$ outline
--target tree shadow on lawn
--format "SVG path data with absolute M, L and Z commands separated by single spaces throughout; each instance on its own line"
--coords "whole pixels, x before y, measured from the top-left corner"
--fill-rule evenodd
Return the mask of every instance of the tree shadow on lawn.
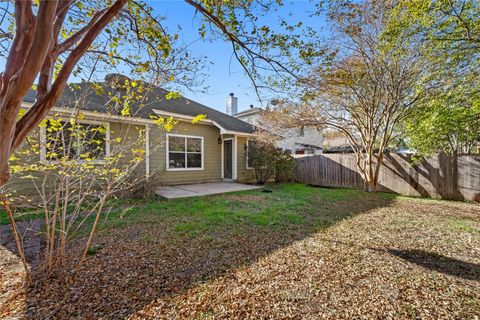
M 468 280 L 480 281 L 480 265 L 459 260 L 423 250 L 405 250 L 389 249 L 385 250 L 392 255 L 399 257 L 411 263 L 413 263 L 428 269 L 436 271 L 447 275 L 454 276 Z
M 43 280 L 38 278 L 28 293 L 28 316 L 35 319 L 44 318 L 120 318 L 136 315 L 148 318 L 149 306 L 153 304 L 167 309 L 171 300 L 188 289 L 252 263 L 276 250 L 323 230 L 345 219 L 372 209 L 388 206 L 395 196 L 383 194 L 367 194 L 357 190 L 312 188 L 297 184 L 275 186 L 271 194 L 252 191 L 228 195 L 160 202 L 138 209 L 139 213 L 121 227 L 104 229 L 97 237 L 97 242 L 103 245 L 103 250 L 90 257 L 73 282 L 67 284 L 57 279 Z
M 344 245 L 353 246 L 391 255 L 402 259 L 410 263 L 415 264 L 424 268 L 441 273 L 446 275 L 453 276 L 467 280 L 480 281 L 480 265 L 445 256 L 440 254 L 419 249 L 405 249 L 383 248 L 370 247 L 348 242 L 335 240 L 327 240 L 327 241 Z

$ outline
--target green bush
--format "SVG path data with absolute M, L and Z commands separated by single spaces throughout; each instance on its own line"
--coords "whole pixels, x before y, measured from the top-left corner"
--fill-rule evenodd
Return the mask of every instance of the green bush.
M 294 158 L 290 155 L 288 151 L 284 151 L 276 147 L 275 144 L 261 141 L 250 141 L 248 149 L 248 162 L 250 167 L 253 167 L 255 175 L 256 184 L 264 184 L 272 179 L 274 179 L 276 183 L 283 182 L 292 181 L 295 162 Z
M 275 182 L 277 183 L 288 182 L 293 181 L 294 175 L 295 164 L 295 160 L 288 151 L 277 151 L 275 163 Z

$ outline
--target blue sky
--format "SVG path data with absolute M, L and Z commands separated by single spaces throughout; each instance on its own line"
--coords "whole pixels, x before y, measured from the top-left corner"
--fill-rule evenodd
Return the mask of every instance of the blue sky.
M 219 40 L 213 42 L 203 41 L 198 41 L 192 45 L 191 50 L 195 56 L 206 56 L 214 63 L 208 66 L 208 76 L 206 80 L 206 85 L 210 87 L 209 93 L 184 92 L 184 96 L 221 111 L 225 111 L 225 100 L 230 92 L 234 92 L 239 100 L 239 111 L 249 108 L 250 104 L 260 106 L 258 99 L 248 78 L 244 73 L 240 65 L 232 56 L 230 44 Z M 183 30 L 180 35 L 186 43 L 191 42 L 199 38 L 197 30 L 200 22 L 200 16 L 195 17 L 195 12 L 193 8 L 182 1 L 169 0 L 167 1 L 151 1 L 150 3 L 158 14 L 167 17 L 166 25 L 174 29 L 177 25 L 181 26 Z M 309 1 L 292 1 L 285 4 L 280 12 L 273 12 L 261 20 L 261 24 L 267 24 L 271 26 L 277 25 L 279 14 L 288 18 L 289 22 L 295 22 L 302 21 L 311 25 L 324 23 L 317 18 L 313 19 L 308 16 L 308 12 L 312 10 L 313 4 Z
M 221 111 L 225 111 L 225 100 L 232 91 L 239 98 L 239 112 L 248 108 L 250 104 L 261 106 L 250 81 L 240 65 L 232 56 L 231 44 L 220 40 L 211 41 L 201 40 L 198 34 L 198 27 L 201 22 L 201 16 L 195 13 L 194 8 L 181 0 L 154 0 L 148 2 L 153 7 L 156 14 L 166 17 L 165 26 L 172 31 L 177 31 L 179 25 L 182 29 L 179 34 L 180 40 L 186 43 L 193 43 L 189 48 L 193 56 L 197 57 L 208 56 L 205 70 L 207 74 L 204 85 L 210 87 L 207 93 L 183 91 L 184 96 Z M 285 0 L 285 5 L 277 11 L 273 10 L 259 20 L 259 25 L 266 25 L 275 30 L 278 25 L 280 15 L 290 23 L 297 23 L 301 21 L 306 25 L 321 27 L 325 25 L 325 21 L 318 17 L 312 18 L 308 15 L 314 8 L 314 3 L 307 0 Z M 0 70 L 4 67 L 5 60 L 0 58 Z M 75 82 L 75 76 L 69 80 Z

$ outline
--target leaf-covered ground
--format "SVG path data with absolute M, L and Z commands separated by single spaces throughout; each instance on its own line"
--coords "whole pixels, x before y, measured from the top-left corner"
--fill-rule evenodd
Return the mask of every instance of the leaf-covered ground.
M 125 318 L 138 319 L 264 319 L 270 318 L 317 319 L 419 319 L 473 319 L 480 314 L 480 206 L 475 204 L 396 197 L 385 194 L 367 194 L 356 190 L 312 188 L 297 184 L 273 186 L 273 194 L 254 191 L 212 197 L 140 203 L 124 214 L 112 214 L 104 222 L 95 242 L 103 248 L 91 256 L 73 283 L 64 284 L 57 280 L 43 281 L 37 278 L 33 286 L 26 291 L 11 281 L 18 276 L 18 270 L 0 278 L 0 318 L 26 315 L 34 319 L 99 319 Z M 0 261 L 0 268 L 4 267 L 11 264 Z M 0 260 L 5 260 L 3 251 Z

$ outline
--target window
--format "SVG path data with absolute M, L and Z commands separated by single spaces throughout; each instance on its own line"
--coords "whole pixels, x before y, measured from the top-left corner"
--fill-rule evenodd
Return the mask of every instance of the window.
M 252 169 L 254 168 L 253 159 L 253 153 L 256 146 L 256 142 L 251 140 L 247 140 L 247 145 L 246 160 L 246 164 L 247 164 L 246 168 L 248 169 Z
M 203 137 L 176 135 L 167 134 L 167 170 L 199 170 L 203 169 Z
M 74 159 L 80 161 L 92 160 L 95 161 L 103 161 L 109 150 L 108 140 L 109 136 L 109 125 L 96 122 L 88 122 L 76 123 L 58 120 L 48 120 L 42 134 L 43 143 L 41 160 L 55 161 L 63 158 Z

